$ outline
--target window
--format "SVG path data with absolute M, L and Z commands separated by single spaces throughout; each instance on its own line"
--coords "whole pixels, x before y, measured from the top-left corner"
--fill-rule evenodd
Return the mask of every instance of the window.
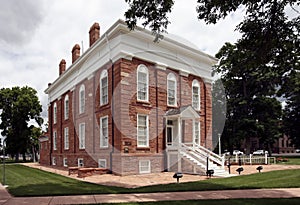
M 102 71 L 100 79 L 100 105 L 103 105 L 108 103 L 108 77 L 107 70 L 103 70 L 105 71 Z
M 195 110 L 200 110 L 200 85 L 198 81 L 196 80 L 194 80 L 192 84 L 192 105 Z
M 100 119 L 100 147 L 103 148 L 107 148 L 108 146 L 108 116 L 106 116 L 101 118 Z
M 56 157 L 52 157 L 52 165 L 56 165 Z
M 151 171 L 151 165 L 150 160 L 140 160 L 139 163 L 139 173 L 150 173 Z
M 67 158 L 63 158 L 63 166 L 65 167 L 69 166 L 67 164 Z
M 55 125 L 57 122 L 57 105 L 58 104 L 54 103 L 53 110 L 53 121 Z
M 100 168 L 106 169 L 107 167 L 106 163 L 106 159 L 99 159 L 98 162 L 99 169 Z
M 79 126 L 79 149 L 85 149 L 85 123 L 80 123 Z
M 53 150 L 57 150 L 57 133 L 58 132 L 54 131 L 53 136 Z
M 169 106 L 176 106 L 177 98 L 177 84 L 175 75 L 173 73 L 169 73 L 167 77 L 167 102 Z
M 81 85 L 79 93 L 79 114 L 80 114 L 84 113 L 85 109 L 85 86 L 83 85 Z
M 84 167 L 84 162 L 83 158 L 78 158 L 78 167 Z
M 148 101 L 148 84 L 149 83 L 148 76 L 148 70 L 146 66 L 144 65 L 139 65 L 137 71 L 137 100 L 144 101 Z
M 200 122 L 195 122 L 194 125 L 194 140 L 195 144 L 200 145 Z
M 67 127 L 65 128 L 64 129 L 64 149 L 67 150 L 69 149 L 69 128 Z
M 69 117 L 69 97 L 70 96 L 66 95 L 64 101 L 64 118 L 66 121 Z
M 137 118 L 137 146 L 140 147 L 148 147 L 149 145 L 148 125 L 148 116 L 146 115 L 138 115 Z

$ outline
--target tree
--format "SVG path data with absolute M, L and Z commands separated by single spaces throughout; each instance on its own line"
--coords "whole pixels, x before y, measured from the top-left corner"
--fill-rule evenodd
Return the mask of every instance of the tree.
M 272 142 L 277 138 L 281 131 L 280 125 L 281 113 L 280 103 L 277 98 L 283 95 L 289 96 L 288 107 L 294 112 L 284 112 L 293 119 L 293 113 L 298 112 L 293 105 L 299 93 L 295 95 L 288 92 L 288 89 L 283 89 L 292 77 L 292 73 L 299 73 L 300 51 L 300 19 L 299 15 L 294 18 L 289 17 L 286 12 L 287 7 L 294 9 L 296 13 L 300 14 L 294 7 L 300 5 L 299 0 L 255 0 L 231 0 L 227 1 L 205 0 L 198 0 L 197 11 L 199 20 L 203 20 L 208 24 L 215 24 L 219 20 L 226 17 L 237 10 L 241 8 L 245 10 L 245 18 L 235 29 L 242 33 L 242 37 L 234 44 L 226 43 L 221 49 L 216 56 L 220 60 L 219 64 L 215 67 L 214 71 L 222 75 L 221 79 L 226 91 L 225 94 L 227 101 L 226 123 L 222 137 L 227 140 L 229 146 L 239 148 L 241 139 L 246 139 L 246 144 L 250 146 L 249 137 L 254 136 L 259 137 L 266 148 L 270 149 Z M 166 15 L 171 11 L 174 1 L 153 0 L 148 4 L 144 1 L 126 0 L 129 4 L 130 8 L 125 15 L 127 24 L 131 30 L 136 26 L 136 19 L 146 19 L 143 23 L 144 26 L 150 25 L 150 27 L 154 33 L 160 33 L 165 31 L 169 22 Z M 156 4 L 166 9 L 159 9 L 153 14 L 149 15 L 150 4 Z M 132 9 L 138 7 L 142 1 L 143 5 L 136 14 Z M 294 121 L 290 120 L 294 128 L 299 125 L 299 121 Z M 263 107 L 267 109 L 259 109 Z
M 31 120 L 35 120 L 40 126 L 43 122 L 43 120 L 40 116 L 41 110 L 42 112 L 42 107 L 37 96 L 37 92 L 32 88 L 26 86 L 24 87 L 2 88 L 0 91 L 0 109 L 2 110 L 1 117 L 0 129 L 2 130 L 1 134 L 6 137 L 5 141 L 6 141 L 7 152 L 13 156 L 15 156 L 17 162 L 19 159 L 19 154 L 23 154 L 23 160 L 25 160 L 25 154 L 27 149 L 30 144 L 30 140 L 31 128 L 27 125 Z
M 31 132 L 29 138 L 29 153 L 31 153 L 34 162 L 38 161 L 39 145 L 39 138 L 42 134 L 42 129 L 39 127 L 31 126 L 30 128 Z
M 284 131 L 291 140 L 292 144 L 296 146 L 296 147 L 300 147 L 300 73 L 298 72 L 293 72 L 292 76 L 293 76 L 291 80 L 287 81 L 287 84 L 282 88 L 287 90 L 285 93 L 286 101 L 286 105 L 284 110 L 283 119 L 283 123 Z

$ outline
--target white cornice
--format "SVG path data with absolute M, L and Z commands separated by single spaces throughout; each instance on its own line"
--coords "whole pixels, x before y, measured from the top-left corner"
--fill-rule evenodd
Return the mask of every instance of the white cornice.
M 79 58 L 58 78 L 44 91 L 49 95 L 49 103 L 56 99 L 68 90 L 74 90 L 77 84 L 93 75 L 100 68 L 110 61 L 115 62 L 120 59 L 123 58 L 130 60 L 134 57 L 150 62 L 155 63 L 157 68 L 164 69 L 167 67 L 180 71 L 182 75 L 191 74 L 207 79 L 211 79 L 211 67 L 218 61 L 213 57 L 208 55 L 200 51 L 176 41 L 168 37 L 166 37 L 158 43 L 153 43 L 154 37 L 150 31 L 139 27 L 133 31 L 129 31 L 125 22 L 121 20 L 119 20 L 111 27 Z

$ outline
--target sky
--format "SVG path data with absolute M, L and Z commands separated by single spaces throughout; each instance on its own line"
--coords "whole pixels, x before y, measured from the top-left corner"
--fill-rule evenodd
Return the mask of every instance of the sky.
M 47 120 L 47 109 L 48 99 L 44 91 L 47 87 L 49 82 L 53 82 L 58 76 L 58 66 L 61 59 L 65 59 L 67 63 L 67 69 L 71 64 L 71 49 L 77 43 L 82 45 L 85 51 L 89 45 L 88 35 L 89 29 L 95 21 L 100 24 L 100 35 L 106 31 L 111 25 L 119 19 L 125 19 L 124 14 L 128 7 L 124 0 L 11 0 L 0 0 L 0 87 L 29 86 L 37 90 L 39 98 L 43 106 L 42 117 Z M 206 25 L 204 22 L 197 19 L 196 6 L 196 0 L 176 0 L 172 12 L 169 16 L 171 23 L 167 29 L 169 33 L 178 35 L 196 45 L 201 50 L 211 55 L 215 55 L 225 42 L 229 42 L 234 43 L 240 36 L 239 32 L 234 32 L 235 27 L 243 18 L 243 10 L 241 9 L 215 25 Z

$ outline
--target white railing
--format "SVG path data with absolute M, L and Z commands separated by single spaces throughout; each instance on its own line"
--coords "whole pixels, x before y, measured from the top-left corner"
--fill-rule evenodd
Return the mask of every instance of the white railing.
M 224 168 L 225 158 L 223 155 L 222 157 L 207 149 L 202 146 L 192 143 L 184 143 L 186 144 L 181 143 L 180 150 L 186 153 L 189 153 L 190 157 L 191 157 L 198 161 L 198 162 L 202 164 L 206 167 L 206 162 L 207 158 L 209 159 L 209 163 L 214 163 L 222 167 L 223 170 Z
M 239 159 L 241 162 L 241 164 L 246 165 L 246 164 L 250 165 L 261 164 L 276 164 L 276 158 L 274 157 L 268 157 L 267 155 L 263 156 L 244 155 L 243 155 L 241 156 L 234 156 L 230 157 L 230 163 L 239 163 Z M 228 156 L 226 160 L 229 161 L 229 160 Z

